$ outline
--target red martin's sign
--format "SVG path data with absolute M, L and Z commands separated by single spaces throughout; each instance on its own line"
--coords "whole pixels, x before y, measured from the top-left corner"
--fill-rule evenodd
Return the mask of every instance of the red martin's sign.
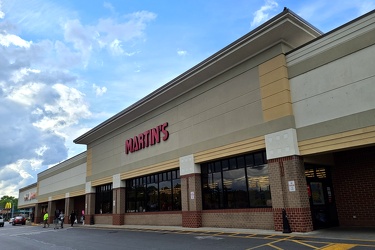
M 165 124 L 158 125 L 158 126 L 148 130 L 125 141 L 125 153 L 128 154 L 129 152 L 132 153 L 139 150 L 143 149 L 143 148 L 155 145 L 156 143 L 160 143 L 160 140 L 166 141 L 169 137 L 169 133 L 166 129 L 168 126 L 168 122 L 163 123 Z

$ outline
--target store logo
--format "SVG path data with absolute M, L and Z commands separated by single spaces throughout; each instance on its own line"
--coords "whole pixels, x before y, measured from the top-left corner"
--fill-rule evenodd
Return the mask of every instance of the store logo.
M 24 195 L 24 201 L 28 201 L 32 200 L 36 198 L 36 192 L 30 192 L 25 194 Z
M 156 143 L 160 143 L 160 140 L 166 141 L 169 137 L 169 133 L 166 129 L 168 126 L 168 122 L 165 122 L 165 123 L 158 126 L 154 128 L 148 130 L 134 137 L 127 140 L 126 139 L 125 146 L 125 153 L 128 154 L 143 149 L 143 148 L 155 145 Z

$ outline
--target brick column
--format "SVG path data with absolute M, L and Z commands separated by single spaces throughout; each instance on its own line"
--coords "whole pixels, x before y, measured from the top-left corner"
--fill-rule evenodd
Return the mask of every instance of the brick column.
M 112 224 L 115 225 L 124 225 L 125 204 L 125 181 L 120 180 L 120 174 L 117 174 L 113 176 L 113 220 Z
M 68 193 L 66 193 L 65 198 L 65 204 L 63 213 L 64 215 L 63 224 L 68 224 L 69 222 L 68 223 L 70 212 L 72 211 L 69 211 L 69 198 L 70 194 Z
M 181 191 L 182 211 L 182 226 L 185 227 L 197 228 L 202 226 L 202 202 L 201 181 L 200 166 L 194 163 L 194 159 L 193 155 L 188 155 L 190 156 L 181 157 L 180 160 Z
M 48 222 L 49 224 L 53 224 L 54 214 L 55 208 L 55 204 L 52 200 L 52 197 L 49 197 L 48 206 L 47 211 L 49 216 L 48 217 Z
M 269 175 L 271 188 L 272 204 L 274 216 L 274 226 L 276 231 L 283 231 L 283 226 L 282 209 L 286 210 L 287 217 L 292 231 L 297 232 L 307 232 L 313 230 L 310 205 L 307 190 L 307 185 L 304 168 L 303 159 L 299 154 L 296 132 L 293 128 L 272 134 L 266 136 L 266 145 L 269 170 Z
M 91 224 L 91 218 L 93 218 L 94 220 L 95 210 L 95 188 L 91 186 L 91 182 L 87 182 L 86 185 L 85 205 L 85 224 Z M 94 222 L 95 224 L 95 221 Z
M 69 217 L 69 216 L 74 209 L 75 211 L 74 203 L 74 198 L 70 197 L 68 197 L 67 199 L 66 197 L 65 204 L 66 202 L 65 207 L 66 210 L 65 215 Z M 77 211 L 76 212 L 75 210 L 76 214 L 77 216 Z M 70 222 L 71 221 L 67 222 L 70 223 Z
M 282 209 L 285 208 L 290 226 L 292 231 L 297 232 L 305 232 L 312 231 L 313 229 L 310 206 L 308 197 L 306 177 L 305 177 L 303 161 L 302 157 L 296 156 L 291 156 L 275 159 L 268 160 L 270 175 L 271 191 L 273 207 L 275 230 L 278 231 L 283 231 L 283 226 Z
M 41 213 L 41 208 L 40 204 L 35 204 L 34 217 L 34 221 L 31 222 L 34 223 L 38 223 L 42 221 L 42 217 L 43 215 Z

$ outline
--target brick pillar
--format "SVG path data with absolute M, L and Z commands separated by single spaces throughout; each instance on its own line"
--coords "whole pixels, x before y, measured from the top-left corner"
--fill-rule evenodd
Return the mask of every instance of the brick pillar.
M 67 193 L 65 195 L 65 204 L 63 213 L 64 215 L 64 219 L 63 223 L 65 224 L 69 224 L 70 223 L 69 218 L 69 216 L 71 212 L 71 200 L 70 195 L 71 194 Z
M 194 163 L 194 159 L 193 155 L 188 155 L 190 156 L 181 157 L 180 160 L 181 191 L 182 213 L 182 226 L 185 227 L 197 228 L 202 226 L 202 202 L 201 181 L 200 166 Z
M 310 206 L 307 190 L 307 185 L 303 161 L 303 158 L 299 156 L 300 152 L 298 146 L 297 134 L 295 129 L 292 128 L 270 134 L 265 136 L 267 157 L 269 169 L 269 174 L 271 190 L 272 202 L 274 217 L 274 226 L 276 231 L 282 231 L 283 227 L 282 208 L 286 210 L 287 217 L 292 231 L 297 232 L 307 232 L 313 230 Z
M 121 181 L 120 177 L 120 173 L 113 176 L 113 219 L 112 224 L 115 225 L 124 225 L 125 204 L 125 181 Z
M 277 231 L 283 231 L 283 226 L 282 209 L 285 208 L 289 223 L 292 231 L 297 232 L 305 232 L 312 231 L 313 229 L 310 207 L 307 190 L 307 185 L 302 157 L 296 156 L 289 156 L 276 159 L 268 160 L 270 175 L 271 190 L 275 229 Z
M 85 224 L 91 224 L 91 218 L 93 218 L 94 220 L 95 210 L 95 188 L 91 186 L 91 182 L 87 182 L 86 185 L 85 207 Z M 95 221 L 94 222 L 95 224 Z
M 31 222 L 36 223 L 38 223 L 42 221 L 43 220 L 42 217 L 43 216 L 42 213 L 40 204 L 35 204 L 34 215 L 34 221 Z
M 52 201 L 50 196 L 48 203 L 48 207 L 47 209 L 49 217 L 48 218 L 48 222 L 49 224 L 53 224 L 54 214 L 55 209 L 56 205 L 55 207 L 55 202 Z
M 65 206 L 66 210 L 65 215 L 68 216 L 69 219 L 69 216 L 73 210 L 75 210 L 74 202 L 74 198 L 70 197 L 68 197 L 67 199 L 66 197 L 66 202 Z M 75 211 L 76 213 L 77 216 L 77 211 Z M 70 223 L 70 222 L 71 221 L 67 222 Z

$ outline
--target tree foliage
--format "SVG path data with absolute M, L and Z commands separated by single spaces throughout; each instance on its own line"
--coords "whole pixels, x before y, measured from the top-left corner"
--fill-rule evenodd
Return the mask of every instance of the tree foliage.
M 6 196 L 2 196 L 0 200 L 0 209 L 4 209 L 6 205 L 6 203 L 10 202 L 11 204 L 12 202 L 13 209 L 16 210 L 17 210 L 18 206 L 18 198 L 12 197 L 14 196 L 10 196 L 4 195 Z

